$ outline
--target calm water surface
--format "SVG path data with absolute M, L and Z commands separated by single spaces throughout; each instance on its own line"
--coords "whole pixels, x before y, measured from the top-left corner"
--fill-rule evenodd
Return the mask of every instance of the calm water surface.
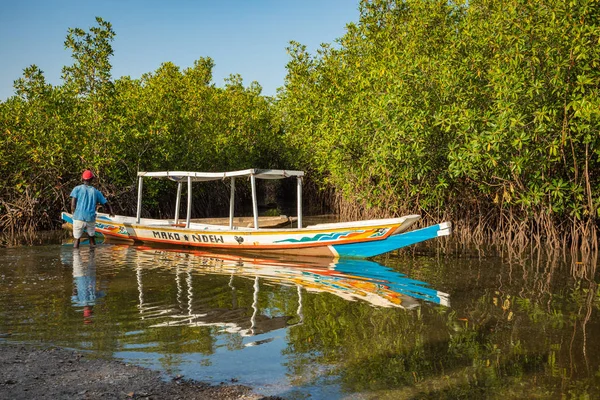
M 111 244 L 76 249 L 47 240 L 41 245 L 0 248 L 0 341 L 52 344 L 87 351 L 92 355 L 112 357 L 161 371 L 167 376 L 178 375 L 212 383 L 235 382 L 252 386 L 258 393 L 293 398 L 552 398 L 600 398 L 600 303 L 594 262 L 584 262 L 557 254 L 502 254 L 492 249 L 463 249 L 446 242 L 416 247 L 401 254 L 373 260 L 271 259 Z

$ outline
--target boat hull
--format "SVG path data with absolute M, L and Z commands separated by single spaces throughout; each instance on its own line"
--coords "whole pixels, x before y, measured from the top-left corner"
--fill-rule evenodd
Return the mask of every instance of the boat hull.
M 140 242 L 209 249 L 232 250 L 238 252 L 264 252 L 316 256 L 362 258 L 372 257 L 423 241 L 449 234 L 451 228 L 448 222 L 413 231 L 406 230 L 418 220 L 419 216 L 414 215 L 391 219 L 363 221 L 351 223 L 325 224 L 311 226 L 299 229 L 264 229 L 238 228 L 230 229 L 222 226 L 202 224 L 193 224 L 187 228 L 168 220 L 158 220 L 142 219 L 138 225 L 134 218 L 119 216 L 111 218 L 105 214 L 99 214 L 96 223 L 96 233 L 107 238 Z M 72 214 L 62 212 L 62 218 L 68 226 L 72 225 Z

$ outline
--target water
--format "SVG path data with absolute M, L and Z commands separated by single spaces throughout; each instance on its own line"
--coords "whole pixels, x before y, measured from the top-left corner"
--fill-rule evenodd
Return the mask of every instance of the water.
M 599 296 L 595 266 L 555 254 L 531 253 L 510 256 L 489 248 L 446 250 L 436 247 L 439 243 L 417 246 L 404 253 L 372 261 L 358 260 L 244 258 L 240 256 L 112 244 L 103 244 L 92 250 L 85 246 L 77 250 L 46 238 L 45 245 L 0 248 L 0 340 L 50 344 L 86 351 L 92 356 L 111 357 L 161 371 L 167 376 L 179 375 L 216 384 L 233 382 L 253 386 L 258 393 L 292 398 L 342 398 L 346 399 L 389 398 L 596 398 L 600 396 Z

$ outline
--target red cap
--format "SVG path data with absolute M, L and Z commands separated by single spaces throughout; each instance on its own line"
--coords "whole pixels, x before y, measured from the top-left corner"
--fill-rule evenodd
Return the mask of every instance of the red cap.
M 93 178 L 94 178 L 94 174 L 89 170 L 85 170 L 82 175 L 82 179 L 85 180 L 89 180 Z

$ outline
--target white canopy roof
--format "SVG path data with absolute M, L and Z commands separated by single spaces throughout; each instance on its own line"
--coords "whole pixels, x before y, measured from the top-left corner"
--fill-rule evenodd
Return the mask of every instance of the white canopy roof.
M 222 180 L 226 178 L 243 177 L 248 177 L 253 176 L 259 179 L 281 179 L 291 177 L 300 177 L 305 175 L 303 171 L 286 170 L 264 169 L 247 169 L 245 170 L 222 172 L 203 172 L 181 171 L 142 172 L 138 172 L 138 177 L 142 177 L 165 178 L 177 182 L 182 181 L 186 181 L 189 176 L 193 182 L 202 181 Z
M 235 181 L 233 178 L 242 177 L 249 177 L 251 181 L 252 193 L 252 201 L 254 221 L 254 227 L 258 230 L 258 217 L 256 187 L 255 179 L 281 179 L 291 177 L 297 177 L 298 216 L 298 228 L 302 227 L 302 178 L 305 175 L 303 171 L 265 169 L 247 169 L 237 171 L 219 172 L 166 171 L 158 172 L 138 172 L 138 180 L 137 223 L 141 222 L 142 198 L 143 178 L 147 177 L 163 179 L 168 179 L 172 181 L 178 182 L 177 196 L 175 210 L 175 224 L 179 221 L 180 200 L 182 184 L 187 181 L 188 185 L 186 227 L 189 228 L 191 221 L 192 199 L 192 182 L 222 180 L 226 178 L 230 178 L 231 189 L 230 206 L 230 229 L 234 229 L 233 228 Z

